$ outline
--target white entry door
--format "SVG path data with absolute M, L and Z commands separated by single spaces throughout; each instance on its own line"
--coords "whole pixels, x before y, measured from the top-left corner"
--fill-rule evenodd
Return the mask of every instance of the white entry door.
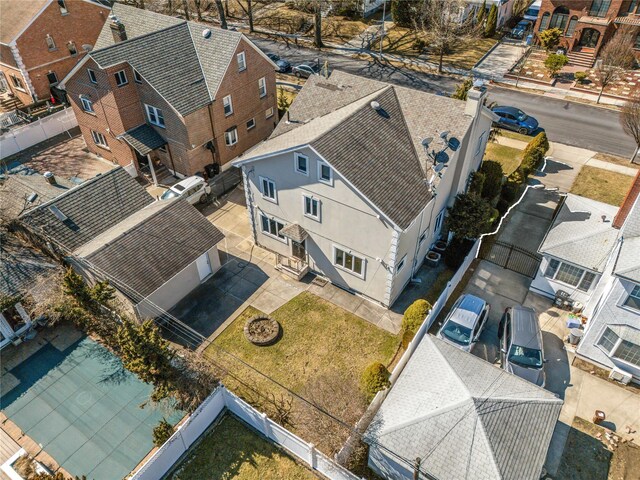
M 208 254 L 204 252 L 204 254 L 197 258 L 196 263 L 199 275 L 200 281 L 202 281 L 212 274 L 212 269 L 209 258 Z

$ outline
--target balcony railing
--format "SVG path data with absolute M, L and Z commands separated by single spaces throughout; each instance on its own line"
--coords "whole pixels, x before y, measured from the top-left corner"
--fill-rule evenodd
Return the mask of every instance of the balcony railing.
M 293 277 L 299 280 L 309 271 L 308 258 L 308 254 L 304 260 L 279 254 L 276 254 L 276 267 L 284 272 L 289 274 Z

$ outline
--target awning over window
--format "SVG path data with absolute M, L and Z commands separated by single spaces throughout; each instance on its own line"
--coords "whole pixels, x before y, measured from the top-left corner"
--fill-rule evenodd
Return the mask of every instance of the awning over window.
M 286 237 L 290 239 L 299 243 L 303 242 L 307 238 L 308 234 L 305 229 L 301 227 L 298 223 L 292 223 L 280 229 L 280 233 Z
M 121 136 L 125 141 L 141 155 L 146 155 L 152 151 L 167 144 L 167 143 L 149 124 L 143 124 L 125 133 Z

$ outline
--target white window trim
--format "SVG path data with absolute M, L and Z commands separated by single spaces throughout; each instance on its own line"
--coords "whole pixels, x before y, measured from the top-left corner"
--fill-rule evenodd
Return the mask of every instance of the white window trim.
M 231 116 L 234 112 L 233 107 L 232 96 L 230 95 L 226 95 L 228 96 L 223 97 L 223 111 L 226 117 Z M 229 114 L 224 111 L 225 110 L 227 105 L 224 103 L 228 100 L 228 105 L 230 108 Z
M 427 229 L 425 229 L 420 235 L 418 240 L 418 244 L 419 248 L 425 241 L 427 236 Z
M 400 273 L 404 267 L 406 263 L 407 254 L 406 256 L 406 253 L 397 264 L 396 266 L 395 273 L 396 275 Z
M 275 203 L 279 202 L 278 201 L 278 195 L 277 186 L 275 182 L 267 177 L 259 176 L 259 190 L 263 199 L 270 202 Z M 263 182 L 265 181 L 273 183 L 274 197 L 272 198 L 266 195 L 263 189 Z
M 314 220 L 320 222 L 321 208 L 321 200 L 309 194 L 302 194 L 302 199 L 303 215 L 306 217 Z M 307 213 L 306 208 L 306 200 L 307 198 L 317 203 L 317 216 L 312 215 L 311 213 Z
M 309 176 L 309 163 L 310 165 L 309 157 L 306 155 L 302 154 L 298 152 L 294 152 L 294 171 L 303 175 L 308 176 Z M 306 171 L 300 170 L 298 167 L 298 159 L 301 157 L 306 159 Z
M 93 139 L 95 145 L 101 148 L 105 149 L 110 150 L 110 148 L 107 143 L 106 138 L 102 133 L 91 130 L 92 139 Z M 99 141 L 100 140 L 100 136 L 104 140 L 104 144 L 97 141 L 96 140 L 97 137 Z
M 267 86 L 266 79 L 265 77 L 261 77 L 258 81 L 259 87 L 259 94 L 260 98 L 263 98 L 267 96 Z
M 637 370 L 638 366 L 625 360 L 618 357 L 614 354 L 616 353 L 622 342 L 626 339 L 619 337 L 610 351 L 607 351 L 600 343 L 600 342 L 606 331 L 609 326 L 610 325 L 606 325 L 599 336 L 596 342 L 596 347 L 598 348 L 610 358 L 629 366 L 629 367 Z
M 562 260 L 557 258 L 547 257 L 547 262 L 544 269 L 543 273 L 543 277 L 551 280 L 556 283 L 563 285 L 578 292 L 587 293 L 596 285 L 599 279 L 599 274 L 583 267 Z M 556 279 L 558 273 L 562 264 L 566 264 L 573 267 L 583 270 L 583 272 L 578 282 L 575 286 L 562 281 Z M 595 275 L 595 277 L 588 290 L 583 290 L 578 288 L 587 272 L 591 273 Z M 546 271 L 550 264 L 551 260 L 555 260 L 559 262 L 558 267 L 554 273 L 553 277 L 546 276 Z
M 22 92 L 27 93 L 26 89 L 24 88 L 24 84 L 21 78 L 18 77 L 14 74 L 9 74 L 10 78 L 11 76 L 12 78 L 11 82 L 13 87 L 14 88 Z M 22 87 L 16 85 L 16 79 L 22 86 Z
M 271 107 L 265 111 L 265 118 L 270 118 L 274 116 L 274 111 L 273 107 Z
M 329 164 L 325 162 L 321 161 L 317 161 L 317 177 L 319 182 L 331 186 L 333 186 L 333 170 Z M 327 166 L 329 169 L 329 179 L 327 180 L 323 179 L 321 174 L 321 170 L 322 166 Z
M 241 52 L 236 55 L 236 58 L 238 66 L 238 72 L 241 72 L 247 70 L 246 55 L 244 51 Z M 242 57 L 242 63 L 240 60 Z
M 364 280 L 366 276 L 367 259 L 362 256 L 358 254 L 353 253 L 353 251 L 345 247 L 333 244 L 332 247 L 332 257 L 331 261 L 333 266 L 338 269 L 346 272 L 356 277 L 360 278 Z M 360 258 L 362 262 L 362 274 L 359 274 L 340 265 L 335 263 L 337 248 L 347 254 Z
M 133 68 L 134 82 L 140 84 L 144 83 L 143 82 L 143 79 L 141 75 L 134 69 Z
M 270 232 L 265 232 L 262 228 L 262 217 L 266 218 L 269 220 L 273 220 L 283 225 L 283 229 L 286 225 L 286 222 L 274 216 L 270 216 L 263 212 L 259 212 L 258 218 L 260 223 L 260 227 L 259 231 L 264 235 L 277 240 L 283 243 L 288 245 L 288 240 L 286 237 L 282 238 L 275 235 Z
M 624 292 L 623 292 L 617 305 L 618 307 L 633 313 L 639 314 L 640 310 L 625 304 L 631 295 L 635 287 L 639 285 L 639 284 L 632 283 L 630 291 L 629 291 L 623 286 Z
M 247 127 L 247 131 L 251 130 L 256 127 L 256 123 L 255 118 L 252 118 L 246 123 Z M 249 122 L 252 122 L 252 125 L 250 126 L 248 126 Z
M 225 140 L 225 145 L 229 147 L 237 144 L 239 140 L 239 137 L 237 127 L 235 127 L 231 129 L 224 132 Z M 232 134 L 233 132 L 233 140 L 230 144 L 227 140 L 228 140 L 228 134 Z
M 89 79 L 91 83 L 96 84 L 98 83 L 97 78 L 93 69 L 87 69 Z
M 93 102 L 88 98 L 84 96 L 80 96 L 80 99 L 83 111 L 89 113 L 94 114 L 95 112 L 93 108 Z M 87 108 L 87 103 L 88 105 L 89 108 Z
M 126 72 L 123 68 L 122 70 L 115 72 L 114 75 L 116 79 L 116 83 L 117 87 L 121 87 L 126 85 L 129 83 L 128 80 L 126 73 Z M 124 82 L 122 83 L 118 83 L 118 75 L 121 74 L 124 78 Z
M 164 115 L 162 110 L 154 106 L 144 103 L 148 121 L 153 125 L 161 128 L 165 128 Z M 151 111 L 153 111 L 153 114 L 158 121 L 153 121 L 151 117 Z M 160 119 L 162 116 L 162 123 L 160 123 Z M 162 112 L 160 116 L 158 112 Z

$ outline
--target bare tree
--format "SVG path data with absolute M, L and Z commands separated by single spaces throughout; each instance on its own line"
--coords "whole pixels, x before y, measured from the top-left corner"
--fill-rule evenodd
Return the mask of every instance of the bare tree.
M 243 11 L 248 18 L 249 26 L 249 32 L 252 33 L 254 32 L 254 28 L 253 5 L 253 0 L 246 0 L 246 8 L 241 0 L 237 2 L 239 6 Z
M 225 12 L 222 0 L 215 0 L 216 7 L 218 12 L 220 23 L 221 28 L 226 29 L 228 29 Z
M 634 36 L 631 31 L 627 26 L 623 26 L 602 49 L 594 71 L 600 87 L 597 103 L 599 103 L 604 90 L 609 85 L 618 80 L 625 70 L 631 68 L 636 60 L 633 51 L 634 41 Z
M 315 0 L 314 5 L 314 45 L 318 48 L 322 48 L 324 45 L 322 39 L 322 4 L 321 0 Z
M 190 14 L 189 9 L 188 0 L 182 0 L 182 3 L 185 16 L 185 18 L 188 22 L 190 19 Z
M 202 4 L 202 0 L 193 0 L 193 4 L 196 11 L 197 20 L 201 22 L 203 21 L 202 14 L 202 9 L 203 5 Z
M 634 163 L 640 150 L 640 96 L 634 95 L 622 107 L 620 120 L 624 131 L 633 138 L 636 144 L 636 147 L 630 161 Z
M 465 0 L 433 0 L 422 3 L 416 23 L 416 30 L 425 34 L 432 49 L 438 56 L 438 72 L 442 74 L 443 57 L 455 47 L 459 47 L 480 36 L 480 30 L 475 24 L 473 15 L 469 15 L 464 19 L 460 19 L 465 7 Z

